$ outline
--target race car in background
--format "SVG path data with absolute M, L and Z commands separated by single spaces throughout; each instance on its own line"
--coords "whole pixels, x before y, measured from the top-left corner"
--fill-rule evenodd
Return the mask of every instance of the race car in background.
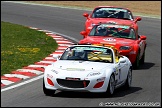
M 81 31 L 80 34 L 83 35 L 83 39 L 79 41 L 79 44 L 99 44 L 97 45 L 104 44 L 108 44 L 112 46 L 113 46 L 119 50 L 120 55 L 123 55 L 128 57 L 133 65 L 134 69 L 138 69 L 140 65 L 144 63 L 146 46 L 147 45 L 146 40 L 146 36 L 142 35 L 138 35 L 138 31 L 134 24 L 130 25 L 126 25 L 107 23 L 100 23 L 102 24 L 98 24 L 94 25 L 90 32 L 88 33 L 85 31 Z
M 85 13 L 84 12 L 83 16 L 86 17 L 85 27 L 85 31 L 87 31 L 87 33 L 91 30 L 93 26 L 101 22 L 108 23 L 123 24 L 133 25 L 138 31 L 138 28 L 137 21 L 140 21 L 141 19 L 141 17 L 138 17 L 134 18 L 132 13 L 129 9 L 120 7 L 110 6 L 99 6 L 97 7 L 93 10 L 91 14 Z
M 118 50 L 113 47 L 108 46 L 86 45 L 72 45 L 65 50 L 61 56 L 57 55 L 52 56 L 58 60 L 52 64 L 47 66 L 45 69 L 43 81 L 43 91 L 45 95 L 50 96 L 54 96 L 56 91 L 56 90 L 63 91 L 91 92 L 96 93 L 102 93 L 107 96 L 109 95 L 109 96 L 114 94 L 114 90 L 119 87 L 124 86 L 125 89 L 129 89 L 131 87 L 132 77 L 132 65 L 130 61 L 127 57 L 119 55 Z

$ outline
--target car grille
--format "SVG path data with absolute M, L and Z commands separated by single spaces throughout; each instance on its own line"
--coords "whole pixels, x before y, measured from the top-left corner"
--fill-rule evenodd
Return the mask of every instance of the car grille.
M 71 80 L 61 79 L 57 79 L 57 83 L 61 86 L 71 88 L 83 88 L 87 87 L 90 81 L 88 80 Z

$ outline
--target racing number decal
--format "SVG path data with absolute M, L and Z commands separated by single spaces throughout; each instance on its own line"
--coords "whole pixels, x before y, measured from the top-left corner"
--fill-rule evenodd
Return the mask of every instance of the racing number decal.
M 111 38 L 106 38 L 102 40 L 106 41 L 117 41 L 115 39 Z

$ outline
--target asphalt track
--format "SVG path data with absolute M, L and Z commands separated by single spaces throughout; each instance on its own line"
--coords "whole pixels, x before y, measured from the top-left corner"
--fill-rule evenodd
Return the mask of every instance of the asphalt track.
M 98 94 L 88 93 L 62 92 L 58 92 L 55 97 L 51 97 L 43 95 L 42 86 L 42 78 L 32 82 L 13 89 L 1 92 L 1 106 L 4 107 L 98 107 L 100 103 L 104 103 L 101 105 L 106 106 L 105 103 L 111 102 L 118 103 L 129 102 L 133 103 L 134 102 L 140 103 L 144 102 L 149 103 L 156 103 L 161 105 L 161 19 L 158 19 L 142 17 L 142 21 L 139 22 L 139 34 L 147 35 L 147 42 L 146 57 L 145 64 L 141 66 L 140 70 L 133 70 L 133 77 L 132 86 L 130 90 L 117 89 L 113 97 L 108 97 L 102 96 Z M 79 32 L 84 29 L 84 25 L 85 19 L 82 15 L 85 10 L 79 10 L 69 9 L 54 7 L 27 5 L 12 3 L 5 2 L 1 2 L 1 21 L 9 22 L 26 26 L 36 27 L 41 29 L 46 30 L 57 32 L 65 35 L 71 37 L 77 41 L 83 38 L 79 33 Z

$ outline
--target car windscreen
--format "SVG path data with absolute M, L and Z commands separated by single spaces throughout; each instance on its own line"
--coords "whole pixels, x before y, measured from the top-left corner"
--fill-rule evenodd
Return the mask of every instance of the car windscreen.
M 133 20 L 133 18 L 132 13 L 128 10 L 120 8 L 110 7 L 99 7 L 101 8 L 97 8 L 93 11 L 92 18 L 114 18 L 128 20 Z
M 92 29 L 89 34 L 89 36 L 110 36 L 119 38 L 123 38 L 134 39 L 136 38 L 135 31 L 132 27 L 124 25 L 120 25 L 108 24 L 102 24 L 100 25 L 95 25 Z
M 100 62 L 109 63 L 113 63 L 113 55 L 112 50 L 111 50 L 107 48 L 100 47 L 90 46 L 73 46 L 75 47 L 71 47 L 67 48 L 61 57 L 60 60 L 80 60 L 85 61 Z

